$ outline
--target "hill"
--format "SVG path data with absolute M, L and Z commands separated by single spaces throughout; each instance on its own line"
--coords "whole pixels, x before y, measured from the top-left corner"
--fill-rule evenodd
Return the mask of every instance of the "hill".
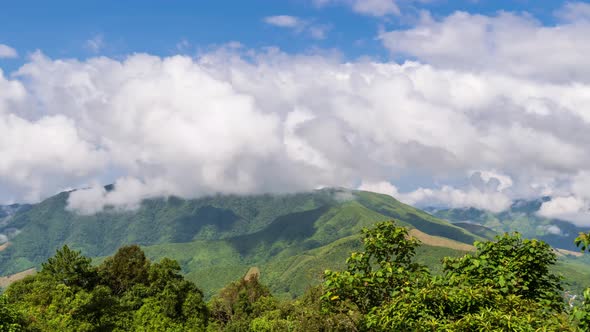
M 61 193 L 37 204 L 16 210 L 5 218 L 0 233 L 7 229 L 19 230 L 0 254 L 0 275 L 7 276 L 38 267 L 59 248 L 65 244 L 100 262 L 102 258 L 111 255 L 120 247 L 127 244 L 140 244 L 150 259 L 157 260 L 165 256 L 178 260 L 186 276 L 208 292 L 208 297 L 228 283 L 244 276 L 251 267 L 259 268 L 261 279 L 274 293 L 284 297 L 292 297 L 303 293 L 306 288 L 317 283 L 325 269 L 342 269 L 345 260 L 351 251 L 360 249 L 359 232 L 364 227 L 371 227 L 377 222 L 394 219 L 402 226 L 411 228 L 410 234 L 424 242 L 418 251 L 418 260 L 433 268 L 435 273 L 441 259 L 446 256 L 457 256 L 472 249 L 472 242 L 493 237 L 494 231 L 471 222 L 455 225 L 416 208 L 404 204 L 387 195 L 341 189 L 325 189 L 305 193 L 278 195 L 232 196 L 217 196 L 188 200 L 175 197 L 147 200 L 135 211 L 106 210 L 90 217 L 67 211 L 68 192 Z M 582 286 L 584 277 L 590 274 L 586 258 L 562 255 L 562 262 L 572 274 L 576 289 Z M 436 211 L 442 216 L 456 215 L 461 211 Z
M 519 231 L 524 237 L 532 238 L 536 238 L 544 241 L 556 248 L 579 251 L 574 244 L 574 240 L 580 232 L 586 232 L 590 230 L 590 227 L 579 227 L 571 223 L 561 220 L 542 217 L 537 214 L 542 204 L 551 199 L 549 196 L 534 200 L 515 200 L 508 210 L 498 213 L 472 208 L 459 208 L 443 209 L 429 208 L 425 209 L 437 217 L 453 222 L 456 226 L 463 227 L 473 233 L 482 236 L 487 237 L 485 233 L 477 231 L 477 227 L 484 227 L 498 233 Z
M 425 242 L 422 260 L 436 262 L 446 254 L 459 254 L 480 237 L 413 207 L 403 204 L 389 196 L 367 192 L 338 189 L 326 189 L 313 192 L 283 195 L 233 196 L 218 196 L 189 200 L 175 198 L 145 200 L 136 211 L 107 210 L 92 216 L 79 215 L 66 209 L 69 192 L 61 193 L 29 208 L 13 214 L 4 228 L 18 229 L 20 233 L 11 240 L 11 245 L 0 253 L 0 275 L 10 275 L 38 266 L 65 243 L 91 257 L 102 257 L 113 254 L 121 245 L 136 243 L 143 247 L 152 260 L 167 256 L 178 260 L 187 276 L 206 289 L 215 290 L 242 276 L 253 266 L 260 267 L 262 280 L 268 283 L 273 290 L 288 296 L 302 293 L 308 285 L 316 283 L 324 268 L 339 268 L 350 251 L 359 248 L 359 230 L 380 221 L 395 219 L 402 225 L 412 228 Z

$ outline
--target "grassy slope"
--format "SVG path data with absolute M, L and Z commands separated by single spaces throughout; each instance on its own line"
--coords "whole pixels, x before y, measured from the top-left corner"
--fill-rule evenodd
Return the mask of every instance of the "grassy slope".
M 253 262 L 250 257 L 240 257 L 239 253 L 226 241 L 199 241 L 182 244 L 167 244 L 145 247 L 144 249 L 149 257 L 154 259 L 165 256 L 178 260 L 187 274 L 187 278 L 195 282 L 206 291 L 206 296 L 211 296 L 228 283 L 242 277 L 248 271 L 251 266 L 257 266 L 261 271 L 261 280 L 270 287 L 274 294 L 283 297 L 292 297 L 302 294 L 307 287 L 318 284 L 325 269 L 344 269 L 345 261 L 351 251 L 362 250 L 360 235 L 352 235 L 335 241 L 323 246 L 294 254 L 291 250 L 286 249 L 273 256 Z M 422 245 L 418 250 L 417 261 L 427 265 L 436 273 L 440 272 L 440 262 L 444 256 L 461 256 L 465 251 L 426 245 Z M 215 262 L 210 258 L 214 256 Z

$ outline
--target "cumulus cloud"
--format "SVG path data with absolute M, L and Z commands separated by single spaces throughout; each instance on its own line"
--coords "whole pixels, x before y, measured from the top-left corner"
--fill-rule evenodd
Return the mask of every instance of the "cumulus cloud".
M 540 227 L 540 228 L 548 233 L 553 235 L 564 236 L 562 229 L 555 225 L 548 225 Z
M 380 35 L 384 45 L 392 54 L 410 56 L 431 64 L 446 68 L 496 72 L 502 71 L 513 75 L 555 81 L 578 81 L 587 83 L 590 79 L 590 58 L 586 56 L 590 51 L 590 45 L 585 41 L 590 31 L 590 21 L 585 13 L 589 11 L 590 5 L 578 3 L 570 3 L 559 14 L 563 22 L 555 26 L 545 26 L 539 21 L 527 14 L 518 14 L 507 12 L 500 12 L 494 16 L 488 16 L 463 12 L 458 12 L 438 20 L 433 18 L 428 12 L 424 12 L 418 24 L 408 29 L 385 32 Z
M 538 213 L 540 215 L 545 217 L 562 219 L 573 222 L 575 224 L 581 226 L 590 226 L 590 209 L 587 203 L 583 200 L 572 196 L 566 197 L 558 197 L 554 198 L 550 201 L 543 203 Z
M 510 206 L 512 201 L 508 195 L 502 192 L 505 189 L 510 187 L 502 187 L 500 180 L 496 177 L 491 177 L 492 172 L 487 171 L 485 172 L 476 172 L 471 175 L 471 185 L 464 189 L 453 188 L 453 186 L 445 185 L 440 188 L 419 188 L 410 192 L 400 192 L 397 187 L 387 181 L 375 182 L 363 182 L 359 187 L 360 190 L 366 190 L 386 194 L 394 197 L 407 204 L 419 206 L 442 206 L 458 208 L 471 207 L 488 210 L 495 212 L 500 212 L 506 209 Z M 510 179 L 506 176 L 500 175 L 499 178 Z
M 70 193 L 68 209 L 88 214 L 107 209 L 134 208 L 144 198 L 172 195 L 190 198 L 221 193 L 272 193 L 302 191 L 322 187 L 362 188 L 387 193 L 409 204 L 422 205 L 472 206 L 501 212 L 512 199 L 550 194 L 555 197 L 542 211 L 580 224 L 590 197 L 590 157 L 587 153 L 590 141 L 590 74 L 582 68 L 573 75 L 552 76 L 544 69 L 518 72 L 511 68 L 510 57 L 500 52 L 496 71 L 487 66 L 453 65 L 436 56 L 419 62 L 373 62 L 365 60 L 345 62 L 330 53 L 289 55 L 275 49 L 260 51 L 236 47 L 225 47 L 194 57 L 182 56 L 161 57 L 138 53 L 121 59 L 98 57 L 82 60 L 49 58 L 41 53 L 34 54 L 19 70 L 9 75 L 0 74 L 0 155 L 0 201 L 34 201 L 66 188 L 91 188 Z M 530 28 L 555 32 L 586 27 L 581 21 L 556 27 L 544 27 L 532 19 L 510 13 L 491 17 L 455 14 L 432 23 L 437 30 L 456 19 L 496 22 L 506 15 Z M 550 71 L 566 73 L 571 69 L 569 61 L 553 61 Z M 560 53 L 565 59 L 577 59 L 579 49 L 565 48 Z M 550 41 L 532 38 L 529 42 L 541 47 Z M 115 183 L 115 190 L 106 191 L 98 184 Z
M 14 80 L 2 79 L 1 102 L 6 133 L 14 133 L 14 139 L 2 141 L 1 179 L 38 198 L 65 187 L 77 187 L 96 181 L 117 181 L 115 192 L 78 191 L 71 194 L 70 208 L 88 213 L 110 205 L 135 206 L 142 198 L 172 194 L 188 197 L 219 193 L 246 193 L 308 190 L 321 186 L 355 187 L 355 182 L 386 178 L 396 182 L 417 171 L 432 184 L 402 194 L 409 203 L 439 202 L 457 206 L 475 206 L 498 210 L 507 205 L 507 197 L 528 191 L 537 192 L 527 184 L 552 182 L 554 187 L 590 164 L 583 151 L 590 142 L 588 123 L 575 105 L 588 105 L 588 87 L 545 83 L 504 75 L 481 75 L 469 72 L 436 69 L 430 65 L 362 62 L 344 63 L 325 55 L 292 56 L 271 50 L 246 59 L 235 49 L 196 57 L 179 56 L 163 58 L 138 53 L 122 61 L 102 57 L 85 60 L 52 60 L 38 53 L 18 71 Z M 541 101 L 545 107 L 542 114 L 530 110 Z
M 389 15 L 400 15 L 400 10 L 395 0 L 314 0 L 314 3 L 318 6 L 325 6 L 331 4 L 343 4 L 349 6 L 353 11 L 364 15 L 375 16 L 379 17 Z
M 13 48 L 9 46 L 4 44 L 0 44 L 0 59 L 3 58 L 14 58 L 18 57 L 18 55 L 17 51 Z
M 314 39 L 318 40 L 325 39 L 328 31 L 330 30 L 330 26 L 323 24 L 317 24 L 312 21 L 299 18 L 294 16 L 284 15 L 273 16 L 265 17 L 263 20 L 265 23 L 282 28 L 287 28 L 292 30 L 297 33 L 305 33 Z
M 578 174 L 569 179 L 569 189 L 566 196 L 559 196 L 553 197 L 549 202 L 544 202 L 539 211 L 538 214 L 544 217 L 561 219 L 570 221 L 579 226 L 590 226 L 590 173 L 586 171 Z

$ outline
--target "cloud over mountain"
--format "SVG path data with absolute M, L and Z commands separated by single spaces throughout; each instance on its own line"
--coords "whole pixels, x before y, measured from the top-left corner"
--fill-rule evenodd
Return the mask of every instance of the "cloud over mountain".
M 223 47 L 195 57 L 134 54 L 120 60 L 101 56 L 84 60 L 52 59 L 38 52 L 13 75 L 0 75 L 0 127 L 5 138 L 0 143 L 0 184 L 9 190 L 0 192 L 2 201 L 36 200 L 64 188 L 96 187 L 71 194 L 70 208 L 85 213 L 97 212 L 106 205 L 130 208 L 143 198 L 165 195 L 192 197 L 218 193 L 292 192 L 326 186 L 382 188 L 413 204 L 439 203 L 454 206 L 474 206 L 497 211 L 507 207 L 511 198 L 550 194 L 565 199 L 570 196 L 587 204 L 590 193 L 579 188 L 590 168 L 590 75 L 580 55 L 586 46 L 575 41 L 590 30 L 585 18 L 563 16 L 565 21 L 554 27 L 544 27 L 529 17 L 506 13 L 491 17 L 458 12 L 438 21 L 426 16 L 416 28 L 384 33 L 380 36 L 393 53 L 403 52 L 419 58 L 420 62 L 345 61 L 327 54 L 289 55 L 273 49 L 258 51 Z M 116 182 L 117 190 L 106 192 L 94 184 Z M 475 56 L 460 51 L 460 42 L 472 45 Z M 539 50 L 558 51 L 560 56 L 542 57 Z M 435 42 L 429 52 L 421 49 L 426 42 Z

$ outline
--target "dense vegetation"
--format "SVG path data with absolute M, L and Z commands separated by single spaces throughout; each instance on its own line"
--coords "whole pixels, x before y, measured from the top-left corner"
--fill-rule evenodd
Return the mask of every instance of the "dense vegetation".
M 39 273 L 11 285 L 0 299 L 0 331 L 360 331 L 586 331 L 590 320 L 590 290 L 582 302 L 571 307 L 563 292 L 561 279 L 550 270 L 558 258 L 550 246 L 542 241 L 524 239 L 518 234 L 505 234 L 492 241 L 475 242 L 476 251 L 457 258 L 447 258 L 442 261 L 442 275 L 433 275 L 428 268 L 414 260 L 420 242 L 408 235 L 408 229 L 391 222 L 383 222 L 362 230 L 362 250 L 350 254 L 343 271 L 325 271 L 322 285 L 310 288 L 304 295 L 294 300 L 279 300 L 260 282 L 256 273 L 232 282 L 206 303 L 201 290 L 192 282 L 184 279 L 176 262 L 166 258 L 156 263 L 150 262 L 138 246 L 125 246 L 97 266 L 93 266 L 90 259 L 65 246 L 43 264 Z M 588 247 L 589 235 L 579 237 L 579 244 Z
M 273 293 L 286 298 L 302 295 L 307 287 L 320 283 L 323 270 L 341 268 L 348 252 L 359 249 L 359 232 L 364 227 L 371 227 L 377 222 L 396 218 L 401 225 L 468 244 L 482 238 L 412 207 L 402 204 L 389 196 L 366 192 L 335 189 L 326 189 L 312 192 L 286 195 L 216 196 L 190 200 L 175 198 L 145 200 L 135 211 L 106 210 L 91 216 L 80 215 L 66 209 L 69 193 L 59 194 L 12 215 L 5 225 L 0 224 L 0 234 L 4 228 L 20 229 L 20 233 L 11 240 L 12 244 L 0 253 L 0 275 L 13 274 L 33 267 L 39 269 L 44 261 L 64 244 L 99 262 L 107 256 L 114 254 L 119 247 L 131 244 L 140 244 L 148 257 L 153 260 L 168 257 L 177 261 L 187 279 L 197 283 L 204 289 L 205 297 L 209 298 L 225 285 L 243 276 L 250 267 L 255 266 L 264 271 L 263 280 Z M 460 255 L 464 253 L 450 248 L 431 247 L 426 245 L 420 248 L 423 262 L 434 268 L 444 255 Z

